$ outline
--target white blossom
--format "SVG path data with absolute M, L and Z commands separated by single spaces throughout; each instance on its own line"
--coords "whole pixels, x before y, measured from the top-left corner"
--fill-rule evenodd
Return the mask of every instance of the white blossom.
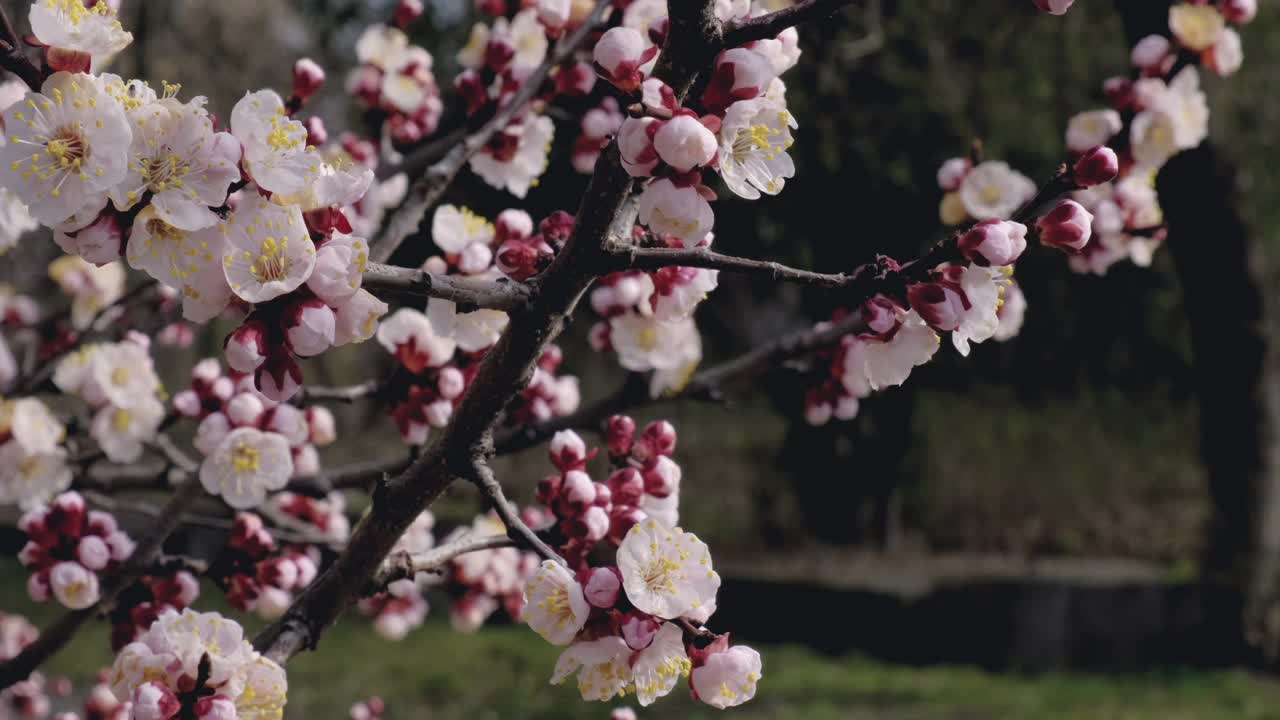
M 165 415 L 165 407 L 152 395 L 144 398 L 133 407 L 129 408 L 106 405 L 97 411 L 90 426 L 90 434 L 111 462 L 118 463 L 133 463 L 141 456 L 144 442 L 155 439 L 158 428 Z
M 734 646 L 725 651 L 713 654 L 702 665 L 691 672 L 691 685 L 701 701 L 719 709 L 723 709 L 740 705 L 752 699 L 755 695 L 762 672 L 762 661 L 758 652 L 746 646 Z
M 200 479 L 205 490 L 221 497 L 231 506 L 238 509 L 249 509 L 261 504 L 268 492 L 282 489 L 293 474 L 293 463 L 288 442 L 282 435 L 272 432 L 263 432 L 253 427 L 241 427 L 233 430 L 224 437 L 216 449 L 203 462 L 200 469 Z
M 27 205 L 32 215 L 47 226 L 56 226 L 71 217 L 96 195 L 118 184 L 126 175 L 131 132 L 123 108 L 105 90 L 100 79 L 89 75 L 57 72 L 45 81 L 40 93 L 32 93 L 4 113 L 4 124 L 8 142 L 0 150 L 0 182 Z
M 1108 144 L 1112 137 L 1121 131 L 1124 122 L 1117 111 L 1110 109 L 1104 109 L 1080 113 L 1072 117 L 1068 125 L 1066 140 L 1068 149 L 1074 152 L 1083 153 L 1095 147 Z
M 472 156 L 469 162 L 471 170 L 495 188 L 504 189 L 519 198 L 524 198 L 547 168 L 549 153 L 554 132 L 554 122 L 546 116 L 540 115 L 526 118 L 523 122 L 509 126 L 501 132 L 512 137 L 516 148 L 509 158 L 502 159 L 491 153 L 481 152 Z M 543 32 L 538 24 L 538 33 Z
M 125 293 L 126 274 L 121 263 L 115 262 L 98 267 L 77 256 L 67 255 L 57 259 L 49 265 L 49 276 L 59 285 L 60 289 L 72 298 L 72 325 L 79 329 L 84 329 L 96 318 L 99 312 L 111 305 Z
M 379 319 L 388 312 L 390 306 L 362 288 L 335 309 L 336 322 L 334 340 L 334 346 L 363 342 L 373 337 L 379 327 Z
M 546 560 L 527 584 L 524 591 L 524 604 L 520 618 L 546 640 L 554 645 L 569 645 L 588 618 L 590 608 L 584 596 L 582 587 L 567 568 L 555 561 Z
M 8 401 L 0 401 L 0 436 L 9 435 L 26 453 L 46 453 L 53 452 L 65 438 L 65 427 L 42 401 L 32 396 Z
M 129 45 L 133 40 L 132 34 L 124 30 L 117 17 L 117 10 L 109 2 L 97 2 L 88 7 L 82 0 L 33 0 L 29 14 L 29 20 L 33 33 L 41 43 L 55 48 L 88 54 L 91 58 L 95 70 L 106 61 Z
M 495 228 L 492 223 L 464 206 L 460 207 L 446 204 L 437 209 L 433 217 L 431 232 L 433 242 L 444 252 L 450 254 L 459 254 L 469 246 L 476 243 L 490 245 L 494 239 Z
M 960 280 L 960 284 L 971 306 L 964 314 L 959 325 L 951 334 L 953 344 L 963 357 L 969 355 L 969 342 L 980 343 L 991 338 L 999 328 L 998 310 L 1001 297 L 1008 282 L 1006 268 L 985 268 L 971 265 L 964 270 Z
M 988 161 L 975 166 L 962 182 L 959 192 L 965 209 L 971 217 L 979 220 L 996 219 L 1009 219 L 1017 209 L 1034 195 L 1036 190 L 1035 183 L 1005 163 L 997 161 Z
M 230 219 L 218 226 L 226 240 L 222 260 L 226 280 L 234 294 L 250 303 L 265 302 L 295 290 L 310 278 L 316 263 L 316 249 L 297 206 L 284 207 L 258 199 L 237 209 Z
M 692 668 L 683 640 L 683 631 L 673 623 L 664 623 L 648 647 L 641 651 L 635 659 L 632 666 L 637 699 L 642 706 L 648 706 L 657 699 L 670 693 L 681 680 L 689 675 Z
M 231 133 L 242 143 L 244 150 L 243 162 L 254 181 L 262 188 L 270 192 L 286 195 L 302 191 L 318 179 L 321 161 L 317 152 L 307 144 L 308 133 L 302 123 L 288 118 L 283 101 L 274 91 L 264 90 L 253 93 L 249 93 L 236 104 L 231 114 Z
M 225 234 L 213 227 L 193 232 L 176 227 L 162 218 L 154 205 L 150 205 L 141 211 L 135 219 L 125 254 L 130 267 L 142 270 L 158 281 L 181 292 L 184 318 L 193 322 L 207 322 L 221 313 L 230 301 L 232 294 L 223 269 L 223 254 L 226 244 Z
M 0 446 L 0 505 L 15 504 L 25 510 L 45 503 L 71 486 L 72 472 L 67 463 L 67 452 L 59 447 L 50 452 L 38 453 L 29 453 L 17 441 L 11 440 Z
M 82 395 L 92 406 L 107 403 L 126 409 L 136 408 L 152 399 L 162 387 L 147 350 L 134 342 L 122 342 L 101 346 L 93 353 L 86 378 L 81 390 Z
M 610 636 L 596 640 L 576 643 L 564 651 L 559 657 L 551 680 L 551 684 L 560 684 L 571 675 L 577 673 L 577 680 L 580 693 L 584 700 L 607 701 L 624 694 L 627 687 L 632 681 L 632 673 L 629 661 L 631 651 L 622 637 Z
M 437 329 L 427 315 L 409 308 L 401 308 L 381 323 L 377 330 L 377 341 L 412 372 L 419 372 L 428 367 L 441 367 L 451 360 L 456 349 L 456 342 L 441 329 Z
M 658 178 L 646 186 L 638 201 L 638 219 L 654 232 L 672 235 L 681 240 L 686 247 L 695 245 L 710 231 L 714 223 L 714 214 L 707 200 L 693 186 L 678 186 L 670 178 Z
M 750 199 L 758 199 L 761 192 L 774 195 L 781 191 L 787 178 L 794 176 L 795 166 L 787 151 L 792 143 L 791 131 L 798 125 L 785 106 L 766 97 L 736 102 L 727 109 L 720 133 L 719 170 L 726 184 L 735 194 Z
M 706 545 L 694 535 L 677 528 L 668 528 L 651 518 L 632 527 L 619 546 L 617 560 L 627 598 L 638 610 L 665 619 L 676 619 L 713 601 L 721 581 L 719 575 L 714 571 Z

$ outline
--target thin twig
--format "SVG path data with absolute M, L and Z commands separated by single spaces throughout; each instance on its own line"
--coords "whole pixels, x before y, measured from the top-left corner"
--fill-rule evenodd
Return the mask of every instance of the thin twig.
M 500 484 L 482 456 L 478 456 L 473 459 L 468 479 L 472 481 L 485 496 L 489 503 L 505 524 L 508 537 L 519 546 L 533 551 L 543 558 L 567 566 L 567 562 L 552 548 L 543 541 L 519 516 L 518 509 L 507 500 Z
M 469 533 L 452 541 L 422 553 L 412 554 L 405 552 L 397 552 L 389 555 L 371 580 L 365 594 L 373 594 L 384 591 L 389 584 L 398 580 L 414 578 L 417 574 L 435 572 L 459 556 L 473 552 L 517 546 L 516 542 L 506 535 L 480 535 Z
M 825 274 L 792 268 L 776 262 L 757 260 L 719 253 L 704 247 L 678 249 L 658 248 L 646 248 L 622 245 L 609 247 L 609 251 L 615 260 L 619 269 L 654 270 L 670 266 L 681 266 L 720 270 L 830 289 L 847 288 L 854 280 L 854 274 Z
M 452 301 L 462 306 L 510 311 L 523 307 L 530 297 L 530 289 L 526 284 L 505 278 L 494 280 L 482 280 L 461 276 L 432 274 L 423 270 L 371 263 L 367 266 L 363 279 L 363 288 L 374 294 L 383 297 L 402 297 L 439 298 Z
M 737 47 L 752 41 L 774 38 L 785 29 L 802 23 L 821 19 L 835 13 L 847 5 L 851 4 L 852 0 L 804 0 L 784 9 L 753 18 L 733 21 L 726 24 L 723 35 L 723 46 L 727 48 Z

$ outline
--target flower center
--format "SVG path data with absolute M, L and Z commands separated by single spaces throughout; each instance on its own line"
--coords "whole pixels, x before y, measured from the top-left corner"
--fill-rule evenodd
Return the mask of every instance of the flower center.
M 130 370 L 126 367 L 120 366 L 113 369 L 110 376 L 110 380 L 114 386 L 124 386 L 129 382 L 130 376 Z
M 183 178 L 190 170 L 190 165 L 185 163 L 172 151 L 147 159 L 141 162 L 138 169 L 148 187 L 155 192 L 162 192 L 171 186 L 175 188 L 183 188 Z
M 131 425 L 131 412 L 126 409 L 120 408 L 115 410 L 112 416 L 112 426 L 115 431 L 122 433 L 128 431 Z
M 651 351 L 657 346 L 658 340 L 658 334 L 655 328 L 650 327 L 646 327 L 638 333 L 636 341 L 637 345 L 643 350 L 647 351 Z
M 282 236 L 278 240 L 273 237 L 265 237 L 261 244 L 259 256 L 254 263 L 250 265 L 249 270 L 256 280 L 263 283 L 282 280 L 288 274 L 289 264 L 287 253 L 287 238 Z
M 241 473 L 254 471 L 259 468 L 259 453 L 256 448 L 246 444 L 237 444 L 232 451 L 232 462 L 234 470 Z
M 294 150 L 301 146 L 305 135 L 290 135 L 291 125 L 278 114 L 271 117 L 270 121 L 271 129 L 266 138 L 267 144 L 276 151 Z
M 655 593 L 674 594 L 676 576 L 679 566 L 675 561 L 665 557 L 657 557 L 650 561 L 643 574 L 643 582 L 648 590 Z

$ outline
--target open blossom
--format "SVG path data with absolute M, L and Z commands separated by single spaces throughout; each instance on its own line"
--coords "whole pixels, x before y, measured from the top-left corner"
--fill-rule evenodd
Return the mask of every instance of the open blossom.
M 127 341 L 101 346 L 92 354 L 81 394 L 92 406 L 107 403 L 123 408 L 134 408 L 154 398 L 161 386 L 148 351 L 139 344 Z
M 123 108 L 106 92 L 100 79 L 89 75 L 58 72 L 44 82 L 40 93 L 32 93 L 5 112 L 3 125 L 8 136 L 6 144 L 0 148 L 0 182 L 26 204 L 31 212 L 41 223 L 52 227 L 64 222 L 95 197 L 123 180 L 127 171 L 131 132 Z
M 142 270 L 158 281 L 181 292 L 184 319 L 194 322 L 206 322 L 217 316 L 227 307 L 232 295 L 223 270 L 223 253 L 226 243 L 224 234 L 214 226 L 193 232 L 176 227 L 161 218 L 155 205 L 147 205 L 135 219 L 124 256 L 131 267 Z
M 559 684 L 576 672 L 580 694 L 584 700 L 606 701 L 625 694 L 625 690 L 632 681 L 632 673 L 629 661 L 632 652 L 623 639 L 614 635 L 596 640 L 575 643 L 560 655 L 551 680 L 551 684 Z
M 762 661 L 758 652 L 746 646 L 733 646 L 724 651 L 711 654 L 700 667 L 694 668 L 691 674 L 691 685 L 699 700 L 719 709 L 740 705 L 754 698 L 762 672 Z
M 639 653 L 632 666 L 637 699 L 642 706 L 648 706 L 658 699 L 670 693 L 680 681 L 689 675 L 692 666 L 684 645 L 683 632 L 675 623 L 664 623 L 648 646 Z
M 1169 11 L 1169 28 L 1182 45 L 1195 52 L 1199 52 L 1210 49 L 1218 40 L 1220 35 L 1225 28 L 1225 19 L 1215 5 L 1186 2 L 1172 5 Z
M 219 207 L 225 202 L 229 186 L 239 178 L 240 143 L 227 132 L 214 132 L 212 120 L 204 109 L 205 98 L 197 98 L 185 104 L 169 99 L 145 104 L 128 112 L 133 135 L 129 153 L 129 170 L 122 182 L 112 188 L 110 197 L 117 208 L 127 211 L 149 192 L 156 217 L 172 226 L 186 230 L 197 230 L 215 225 L 219 218 L 209 207 Z
M 144 398 L 131 409 L 109 405 L 103 407 L 95 414 L 90 427 L 90 433 L 109 460 L 115 463 L 133 463 L 141 456 L 144 442 L 154 439 L 165 414 L 165 407 L 153 396 Z
M 992 337 L 999 327 L 998 309 L 1001 303 L 1000 299 L 1008 282 L 1007 275 L 1013 268 L 987 268 L 971 265 L 962 272 L 959 282 L 970 306 L 962 316 L 958 325 L 951 335 L 953 346 L 964 356 L 968 356 L 970 343 L 980 343 Z
M 1244 60 L 1244 53 L 1242 41 L 1238 32 L 1231 28 L 1227 28 L 1221 33 L 1217 41 L 1211 49 L 1205 53 L 1206 62 L 1214 71 L 1218 75 L 1222 77 L 1230 76 L 1239 70 Z
M 60 447 L 48 452 L 29 453 L 14 439 L 0 445 L 0 505 L 16 504 L 24 510 L 45 503 L 71 485 L 72 471 L 67 462 L 67 452 Z
M 966 176 L 959 189 L 960 197 L 968 214 L 977 220 L 998 219 L 1009 219 L 1019 207 L 1035 194 L 1035 185 L 1029 178 L 1014 170 L 1006 162 L 988 161 L 975 166 Z
M 870 339 L 855 345 L 857 351 L 848 353 L 846 360 L 845 384 L 851 388 L 878 390 L 903 384 L 909 376 L 913 368 L 928 361 L 937 350 L 940 340 L 914 309 L 902 316 L 900 326 L 888 340 Z
M 784 105 L 768 97 L 751 100 L 740 101 L 728 106 L 720 131 L 719 170 L 726 184 L 735 194 L 750 199 L 758 198 L 762 192 L 772 195 L 780 192 L 787 178 L 794 176 L 795 170 L 794 164 L 787 151 L 792 143 L 791 131 L 798 125 Z
M 703 106 L 710 112 L 721 113 L 735 101 L 751 99 L 765 94 L 777 75 L 770 59 L 748 48 L 734 48 L 725 51 L 717 57 L 715 69 L 701 98 Z
M 510 125 L 496 136 L 500 144 L 496 151 L 491 147 L 470 157 L 470 168 L 490 185 L 499 189 L 504 189 L 519 198 L 523 198 L 547 168 L 549 152 L 554 131 L 554 123 L 549 117 L 538 115 Z
M 49 573 L 49 585 L 58 602 L 65 607 L 75 610 L 88 608 L 98 601 L 100 589 L 97 575 L 79 563 L 67 561 L 55 564 Z
M 1135 161 L 1143 167 L 1158 168 L 1176 152 L 1196 147 L 1207 137 L 1209 112 L 1206 96 L 1201 89 L 1197 69 L 1188 66 L 1167 84 L 1156 78 L 1145 79 L 1138 82 L 1135 91 L 1143 108 L 1132 121 L 1130 142 Z
M 226 279 L 235 295 L 250 303 L 261 303 L 293 291 L 309 279 L 316 265 L 316 251 L 298 206 L 283 207 L 263 200 L 254 200 L 237 209 L 229 220 L 218 226 L 226 238 L 222 261 Z
M 200 469 L 200 480 L 207 492 L 221 496 L 232 508 L 249 509 L 261 504 L 268 492 L 282 489 L 293 474 L 293 462 L 288 442 L 283 436 L 273 432 L 264 432 L 252 427 L 239 427 L 227 434 L 215 450 L 204 461 Z
M 429 367 L 441 367 L 451 360 L 456 349 L 456 341 L 436 328 L 427 315 L 409 308 L 401 308 L 381 323 L 377 330 L 377 341 L 411 372 L 417 373 Z
M 243 160 L 246 168 L 257 185 L 267 191 L 286 195 L 302 191 L 318 177 L 321 161 L 317 152 L 307 144 L 308 133 L 304 125 L 287 117 L 283 101 L 275 91 L 263 90 L 253 93 L 249 93 L 236 104 L 231 114 L 231 131 L 244 147 Z
M 335 309 L 335 326 L 334 345 L 338 346 L 366 341 L 374 336 L 379 326 L 379 319 L 388 312 L 390 306 L 362 288 Z
M 671 529 L 652 519 L 634 525 L 624 538 L 619 548 L 617 559 L 627 597 L 637 609 L 660 618 L 675 619 L 713 602 L 720 583 L 720 576 L 714 571 L 706 545 L 694 535 L 677 528 Z
M 1110 109 L 1104 109 L 1077 114 L 1071 118 L 1067 129 L 1066 140 L 1068 149 L 1077 153 L 1083 153 L 1095 147 L 1107 145 L 1111 138 L 1122 130 L 1123 122 L 1118 112 Z
M 472 244 L 488 245 L 493 244 L 495 229 L 492 223 L 464 206 L 460 207 L 446 204 L 441 206 L 433 216 L 431 233 L 433 242 L 444 252 L 450 254 L 459 254 Z
M 665 370 L 680 367 L 688 354 L 679 349 L 686 345 L 688 336 L 697 334 L 697 329 L 691 317 L 664 320 L 649 316 L 627 313 L 610 319 L 610 340 L 622 366 L 632 371 L 641 372 L 654 369 Z
M 305 212 L 352 205 L 362 200 L 376 178 L 371 168 L 356 162 L 340 148 L 328 148 L 316 155 L 324 160 L 316 166 L 310 181 L 299 191 L 290 193 L 280 192 L 273 197 L 273 201 L 282 205 L 296 205 Z
M 4 188 L 0 186 L 0 256 L 14 248 L 22 235 L 38 228 L 40 224 L 31 215 L 26 206 L 18 197 Z M 8 143 L 5 137 L 2 113 L 25 98 L 27 91 L 26 85 L 17 79 L 0 82 L 0 149 Z M 4 375 L 0 372 L 0 385 L 5 384 Z
M 77 256 L 65 255 L 49 264 L 49 275 L 64 293 L 71 297 L 72 307 L 71 317 L 73 326 L 79 329 L 86 328 L 97 317 L 99 312 L 119 299 L 124 293 L 126 275 L 121 263 L 115 262 L 97 267 Z
M 584 596 L 582 587 L 567 568 L 555 561 L 546 560 L 535 575 L 528 582 L 525 589 L 525 602 L 520 618 L 546 640 L 554 645 L 569 645 L 586 622 L 590 609 Z
M 65 427 L 41 400 L 29 397 L 8 401 L 0 401 L 0 437 L 12 440 L 28 453 L 44 453 L 54 451 L 65 437 Z
M 109 2 L 98 2 L 88 5 L 81 0 L 35 0 L 30 7 L 29 20 L 33 33 L 42 44 L 61 50 L 85 54 L 91 57 L 95 69 L 131 43 L 132 35 L 123 29 L 117 17 L 117 10 Z
M 670 178 L 659 178 L 646 186 L 638 201 L 638 216 L 640 221 L 656 233 L 672 235 L 681 240 L 685 246 L 695 245 L 710 231 L 714 223 L 714 214 L 709 204 L 696 187 L 676 185 Z

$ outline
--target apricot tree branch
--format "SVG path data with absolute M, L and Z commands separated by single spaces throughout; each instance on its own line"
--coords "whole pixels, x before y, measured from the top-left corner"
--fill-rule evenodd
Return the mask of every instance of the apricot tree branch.
M 466 306 L 511 311 L 527 303 L 531 289 L 524 283 L 504 278 L 493 280 L 480 280 L 463 276 L 431 274 L 423 270 L 371 263 L 366 268 L 363 278 L 363 288 L 380 297 L 442 298 Z

